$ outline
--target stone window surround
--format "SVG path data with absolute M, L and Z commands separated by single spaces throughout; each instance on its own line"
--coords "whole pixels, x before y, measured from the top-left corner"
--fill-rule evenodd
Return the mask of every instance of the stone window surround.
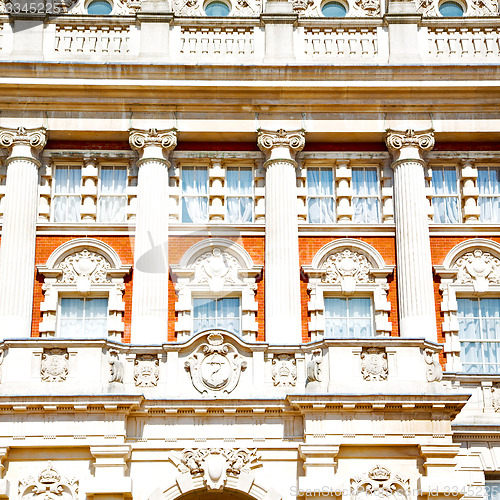
M 354 194 L 352 186 L 352 169 L 357 167 L 378 168 L 380 215 L 380 224 L 394 224 L 393 197 L 393 173 L 388 160 L 360 160 L 350 159 L 346 154 L 346 159 L 338 158 L 326 159 L 318 159 L 316 154 L 314 159 L 304 158 L 298 161 L 299 165 L 298 172 L 298 192 L 299 204 L 298 219 L 301 224 L 309 224 L 307 201 L 308 197 L 307 168 L 329 168 L 333 170 L 335 214 L 337 223 L 361 225 L 352 221 L 354 215 L 352 201 Z
M 61 298 L 108 298 L 108 338 L 112 340 L 121 341 L 124 330 L 123 315 L 125 308 L 122 296 L 124 289 L 124 278 L 131 270 L 131 265 L 123 265 L 117 253 L 108 245 L 102 241 L 90 238 L 77 238 L 64 243 L 52 252 L 45 265 L 37 265 L 38 272 L 44 276 L 44 299 L 39 306 L 43 319 L 39 326 L 40 337 L 57 337 L 57 315 L 59 311 Z M 63 275 L 61 265 L 66 258 L 85 250 L 97 254 L 110 264 L 106 274 L 106 282 L 91 282 L 92 271 L 89 275 L 79 274 L 84 278 L 83 282 L 65 283 L 60 281 Z
M 324 339 L 325 324 L 324 320 L 325 308 L 324 297 L 371 297 L 373 306 L 374 318 L 374 336 L 390 336 L 392 329 L 392 323 L 388 321 L 388 314 L 391 309 L 391 305 L 387 298 L 387 277 L 394 271 L 394 266 L 386 265 L 380 253 L 370 245 L 360 240 L 348 238 L 342 238 L 330 242 L 323 246 L 315 255 L 310 266 L 302 266 L 303 271 L 309 278 L 308 289 L 310 293 L 308 308 L 311 315 L 311 320 L 308 324 L 312 342 Z M 368 282 L 360 282 L 356 278 L 352 279 L 347 274 L 337 282 L 331 283 L 323 282 L 327 272 L 325 265 L 329 257 L 345 250 L 366 258 L 369 268 L 367 274 Z
M 262 272 L 263 266 L 254 264 L 248 252 L 236 242 L 221 238 L 212 238 L 199 241 L 187 250 L 181 259 L 179 264 L 170 266 L 177 294 L 177 300 L 175 307 L 177 318 L 175 329 L 178 341 L 184 341 L 192 336 L 193 326 L 193 298 L 204 298 L 239 297 L 241 312 L 241 338 L 246 341 L 256 341 L 258 326 L 256 319 L 258 305 L 255 299 L 256 280 Z M 216 283 L 206 276 L 200 279 L 196 266 L 198 258 L 215 250 L 220 250 L 222 254 L 227 253 L 237 269 L 226 268 L 230 271 L 214 278 L 221 280 Z M 229 273 L 237 271 L 237 282 L 229 277 Z
M 97 222 L 97 217 L 100 177 L 100 167 L 126 167 L 128 172 L 126 193 L 127 199 L 126 220 L 119 224 L 123 224 L 135 220 L 136 210 L 136 198 L 137 170 L 130 155 L 123 151 L 111 152 L 92 152 L 92 154 L 82 154 L 82 152 L 75 152 L 69 153 L 64 151 L 58 152 L 52 152 L 44 155 L 39 174 L 39 206 L 38 223 L 53 223 L 53 211 L 52 202 L 54 195 L 54 179 L 55 171 L 58 166 L 81 167 L 80 210 L 80 221 L 76 222 L 59 223 L 65 224 L 96 223 L 102 225 L 117 224 L 106 222 Z
M 500 283 L 492 283 L 488 276 L 481 276 L 480 272 L 476 276 L 466 271 L 470 278 L 471 283 L 457 283 L 460 269 L 457 265 L 457 261 L 466 254 L 478 250 L 489 253 L 495 258 L 500 259 L 500 244 L 491 240 L 480 238 L 464 240 L 451 249 L 445 258 L 442 265 L 435 265 L 434 270 L 441 279 L 440 291 L 442 292 L 441 310 L 444 316 L 442 324 L 442 329 L 445 340 L 443 352 L 446 357 L 446 372 L 461 372 L 462 368 L 460 353 L 459 329 L 457 311 L 457 296 L 465 298 L 475 297 L 484 298 L 493 297 L 498 298 L 500 294 Z
M 247 224 L 263 223 L 265 210 L 264 203 L 264 181 L 265 173 L 259 160 L 240 158 L 235 159 L 209 158 L 205 159 L 191 158 L 175 158 L 174 151 L 170 171 L 170 212 L 169 217 L 170 221 L 182 223 L 182 197 L 181 172 L 183 167 L 204 167 L 208 169 L 208 223 L 225 223 L 226 209 L 226 192 L 225 188 L 226 168 L 235 167 L 245 167 L 253 169 L 253 222 Z M 197 223 L 185 223 L 193 226 Z
M 492 159 L 470 158 L 462 160 L 449 160 L 436 158 L 429 161 L 428 167 L 426 172 L 427 182 L 428 216 L 430 224 L 434 224 L 434 212 L 432 204 L 433 193 L 432 182 L 432 174 L 433 168 L 455 168 L 457 172 L 458 194 L 461 220 L 456 224 L 475 224 L 485 225 L 493 223 L 479 221 L 480 213 L 480 208 L 478 204 L 479 190 L 477 183 L 478 173 L 478 168 L 483 167 L 487 167 L 500 168 L 500 163 Z

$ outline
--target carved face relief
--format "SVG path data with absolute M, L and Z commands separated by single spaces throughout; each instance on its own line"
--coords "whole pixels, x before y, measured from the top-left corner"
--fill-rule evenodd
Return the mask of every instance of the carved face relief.
M 370 269 L 370 265 L 367 259 L 364 255 L 347 249 L 331 254 L 321 266 L 327 271 L 322 279 L 322 283 L 340 283 L 343 291 L 348 292 L 354 292 L 357 283 L 363 283 L 374 282 L 374 279 L 369 276 Z
M 50 500 L 58 499 L 59 500 L 69 500 L 77 497 L 78 493 L 78 481 L 73 478 L 69 479 L 62 476 L 53 468 L 49 461 L 47 468 L 40 473 L 36 480 L 33 476 L 29 476 L 19 482 L 19 497 L 23 499 Z
M 489 284 L 500 284 L 500 260 L 490 253 L 477 249 L 473 251 L 467 253 L 458 259 L 454 265 L 458 270 L 455 284 L 473 284 L 475 291 L 483 292 L 488 289 Z
M 410 497 L 410 491 L 409 480 L 401 478 L 399 475 L 392 475 L 388 468 L 377 465 L 366 474 L 360 477 L 351 479 L 351 495 L 354 500 L 364 500 L 370 498 L 386 498 L 392 500 L 408 500 Z
M 244 471 L 249 471 L 261 465 L 260 464 L 256 449 L 250 450 L 242 448 L 238 449 L 212 448 L 207 449 L 185 449 L 179 454 L 174 452 L 170 454 L 170 459 L 174 462 L 181 473 L 188 473 L 194 476 L 201 476 L 205 487 L 209 489 L 223 489 L 227 480 L 228 476 L 237 477 Z
M 274 386 L 282 386 L 286 387 L 295 386 L 297 377 L 296 359 L 293 355 L 285 354 L 277 354 L 272 361 L 273 367 L 272 374 Z
M 144 354 L 137 357 L 135 361 L 134 374 L 135 385 L 141 387 L 148 387 L 157 386 L 159 378 L 159 360 L 155 355 L 149 354 Z
M 62 276 L 57 280 L 60 283 L 76 284 L 78 292 L 88 292 L 92 283 L 109 283 L 107 276 L 107 270 L 111 267 L 109 262 L 105 258 L 98 254 L 85 249 L 81 251 L 68 256 L 62 261 L 59 267 L 62 271 Z
M 388 364 L 387 355 L 384 348 L 368 348 L 361 353 L 361 372 L 364 380 L 373 381 L 378 381 L 387 380 L 388 374 Z
M 61 382 L 66 380 L 68 374 L 69 360 L 69 355 L 66 349 L 53 348 L 45 350 L 42 355 L 41 366 L 41 379 L 45 382 Z
M 236 386 L 239 380 L 241 372 L 245 370 L 248 365 L 232 344 L 224 343 L 224 338 L 222 334 L 218 332 L 212 332 L 207 335 L 207 343 L 200 345 L 185 363 L 185 369 L 190 373 L 193 385 L 201 393 L 215 392 L 222 391 L 229 394 Z
M 208 252 L 197 258 L 194 264 L 195 272 L 194 283 L 207 283 L 211 291 L 217 292 L 223 290 L 225 283 L 242 283 L 238 276 L 239 263 L 236 258 L 226 252 L 222 252 L 219 248 L 214 248 L 212 252 Z

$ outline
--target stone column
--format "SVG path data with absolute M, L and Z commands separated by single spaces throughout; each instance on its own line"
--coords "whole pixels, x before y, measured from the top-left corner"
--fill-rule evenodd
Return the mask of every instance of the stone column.
M 427 216 L 427 206 L 424 171 L 426 164 L 422 156 L 424 151 L 431 150 L 434 145 L 433 130 L 400 132 L 387 130 L 386 142 L 393 158 L 395 209 L 397 263 L 397 276 L 400 336 L 410 338 L 425 338 L 431 341 L 437 342 L 434 293 L 429 232 Z
M 133 289 L 132 306 L 132 325 L 131 342 L 138 344 L 160 344 L 167 341 L 168 298 L 169 271 L 168 264 L 168 256 L 169 172 L 170 163 L 168 159 L 170 151 L 175 148 L 177 142 L 175 129 L 159 131 L 152 129 L 148 131 L 131 129 L 130 134 L 130 146 L 139 152 L 140 158 L 137 163 L 139 171 L 138 176 L 137 209 L 134 254 Z
M 300 271 L 298 245 L 297 189 L 295 154 L 303 149 L 305 142 L 304 131 L 286 132 L 282 130 L 274 132 L 260 130 L 258 138 L 258 146 L 266 155 L 265 167 L 266 171 L 265 208 L 266 225 L 265 258 L 265 315 L 266 341 L 272 344 L 301 344 Z
M 46 132 L 44 128 L 30 129 L 18 128 L 17 130 L 0 128 L 0 147 L 8 148 L 10 154 L 5 163 L 7 167 L 6 192 L 4 204 L 4 216 L 0 249 L 0 328 L 2 338 L 25 338 L 31 336 L 31 328 L 35 266 L 36 227 L 38 203 L 38 169 L 40 165 L 38 154 L 46 144 Z

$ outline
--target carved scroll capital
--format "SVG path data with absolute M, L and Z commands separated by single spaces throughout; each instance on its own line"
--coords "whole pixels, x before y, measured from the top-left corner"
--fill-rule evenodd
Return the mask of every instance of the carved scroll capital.
M 14 129 L 4 128 L 0 127 L 0 148 L 11 148 L 18 145 L 29 146 L 36 152 L 40 151 L 45 147 L 47 140 L 47 132 L 45 128 L 41 127 L 40 128 L 28 129 L 21 127 Z
M 143 162 L 146 160 L 152 160 L 163 161 L 167 160 L 169 153 L 177 146 L 177 133 L 176 129 L 162 130 L 157 130 L 153 128 L 148 130 L 130 129 L 129 141 L 131 148 L 139 152 L 141 158 L 138 162 Z
M 422 161 L 422 152 L 431 150 L 435 146 L 434 131 L 431 129 L 420 131 L 409 129 L 403 132 L 389 129 L 386 132 L 386 144 L 395 162 L 406 160 L 409 161 L 413 160 Z
M 266 155 L 268 161 L 283 161 L 294 162 L 296 153 L 300 152 L 305 146 L 305 130 L 287 131 L 281 129 L 275 132 L 274 131 L 258 130 L 258 146 Z

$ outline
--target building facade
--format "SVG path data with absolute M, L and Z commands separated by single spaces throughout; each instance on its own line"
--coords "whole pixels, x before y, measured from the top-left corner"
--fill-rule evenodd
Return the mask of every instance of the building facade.
M 0 0 L 0 498 L 27 500 L 159 500 L 221 498 L 268 500 L 320 497 L 342 500 L 423 500 L 427 498 L 496 499 L 500 493 L 500 195 L 499 96 L 500 26 L 498 5 L 489 0 L 388 0 L 293 0 L 214 0 L 64 0 L 36 5 Z

